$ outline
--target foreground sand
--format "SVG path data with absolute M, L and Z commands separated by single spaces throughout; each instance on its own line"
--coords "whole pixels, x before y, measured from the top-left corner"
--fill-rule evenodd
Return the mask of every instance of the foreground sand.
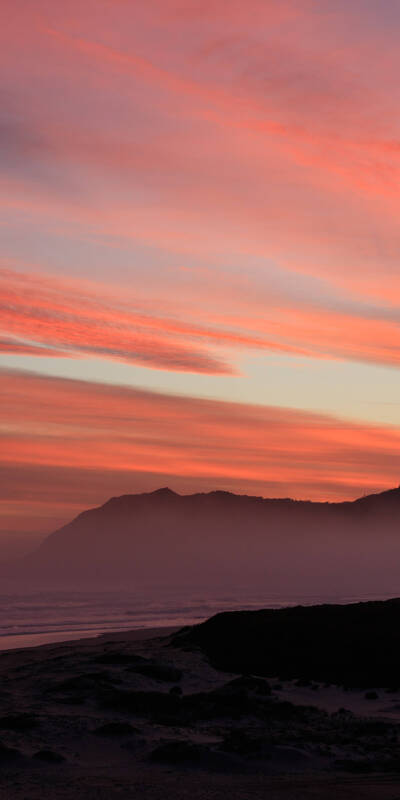
M 200 800 L 300 800 L 310 798 L 354 800 L 400 800 L 400 776 L 397 772 L 400 696 L 378 690 L 376 700 L 365 699 L 365 692 L 318 686 L 296 686 L 296 681 L 280 683 L 271 678 L 272 694 L 266 682 L 215 671 L 200 652 L 174 647 L 170 629 L 104 635 L 104 637 L 0 653 L 0 800 L 53 800 L 74 798 L 156 800 L 166 798 Z M 354 774 L 360 763 L 369 766 L 368 774 Z M 298 703 L 311 704 L 328 712 L 301 708 Z

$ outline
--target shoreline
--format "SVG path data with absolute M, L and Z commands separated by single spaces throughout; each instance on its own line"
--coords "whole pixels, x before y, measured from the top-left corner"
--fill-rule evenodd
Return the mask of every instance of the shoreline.
M 90 629 L 77 632 L 71 632 L 70 636 L 66 631 L 57 633 L 29 634 L 12 635 L 3 637 L 4 640 L 11 639 L 20 640 L 24 639 L 25 643 L 16 644 L 13 646 L 2 646 L 2 640 L 0 640 L 0 656 L 3 654 L 48 647 L 78 644 L 83 644 L 99 640 L 106 641 L 115 641 L 123 638 L 124 641 L 143 641 L 147 639 L 156 638 L 164 634 L 167 636 L 179 630 L 182 626 L 154 626 L 152 627 L 125 628 L 101 632 L 97 631 L 92 633 Z M 38 641 L 38 639 L 45 639 L 49 636 L 49 640 Z M 28 644 L 26 640 L 31 640 Z
M 158 598 L 156 602 L 151 602 L 150 611 L 146 611 L 144 599 L 135 594 L 122 594 L 116 601 L 113 596 L 108 607 L 107 596 L 98 597 L 90 592 L 70 596 L 63 592 L 44 593 L 23 596 L 3 594 L 0 618 L 0 653 L 83 639 L 93 639 L 99 636 L 127 633 L 133 630 L 151 630 L 155 628 L 178 628 L 197 625 L 218 614 L 272 609 L 281 610 L 285 608 L 342 605 L 377 602 L 396 599 L 398 592 L 372 592 L 365 596 L 294 596 L 282 598 L 279 603 L 277 597 L 268 594 L 256 599 L 248 597 L 238 598 L 213 596 L 206 604 L 203 597 L 166 597 L 164 603 Z M 139 599 L 140 603 L 138 607 L 134 604 Z M 54 613 L 50 610 L 54 602 Z

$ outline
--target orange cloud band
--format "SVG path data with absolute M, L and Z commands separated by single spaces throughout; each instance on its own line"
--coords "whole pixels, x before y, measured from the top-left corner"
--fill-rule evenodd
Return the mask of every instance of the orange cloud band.
M 354 497 L 366 490 L 384 489 L 398 481 L 398 461 L 400 453 L 400 428 L 353 423 L 331 417 L 287 409 L 202 400 L 83 382 L 40 377 L 26 373 L 4 371 L 1 376 L 3 389 L 0 417 L 4 435 L 0 467 L 6 476 L 3 502 L 24 501 L 23 517 L 18 516 L 17 527 L 33 526 L 37 507 L 44 518 L 46 507 L 65 501 L 65 519 L 77 508 L 104 501 L 110 494 L 154 488 L 167 480 L 175 489 L 184 491 L 220 488 L 265 495 L 283 495 L 321 500 Z

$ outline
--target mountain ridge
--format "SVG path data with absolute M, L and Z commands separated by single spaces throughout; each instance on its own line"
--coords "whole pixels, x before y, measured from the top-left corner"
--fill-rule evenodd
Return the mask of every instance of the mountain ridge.
M 297 504 L 298 506 L 331 507 L 348 507 L 353 505 L 369 503 L 378 499 L 395 498 L 400 504 L 400 485 L 389 489 L 364 495 L 353 500 L 333 501 L 316 501 L 305 499 L 299 499 L 288 497 L 265 497 L 261 495 L 251 495 L 232 492 L 225 490 L 212 490 L 208 492 L 197 492 L 189 494 L 181 494 L 167 487 L 163 487 L 149 492 L 124 494 L 111 497 L 101 505 L 87 511 L 103 508 L 110 504 L 130 498 L 132 499 L 141 498 L 160 498 L 165 499 L 180 498 L 186 501 L 195 498 L 235 498 L 246 501 L 256 501 L 268 504 Z
M 238 585 L 243 581 L 271 587 L 307 586 L 317 587 L 328 583 L 358 584 L 362 574 L 367 588 L 389 576 L 397 584 L 400 561 L 400 487 L 342 502 L 322 502 L 243 495 L 221 491 L 181 495 L 166 486 L 151 492 L 110 497 L 103 505 L 86 510 L 47 537 L 36 550 L 15 562 L 9 571 L 32 577 L 86 581 L 127 581 L 137 586 L 147 582 L 179 584 L 195 583 L 205 587 L 210 584 Z

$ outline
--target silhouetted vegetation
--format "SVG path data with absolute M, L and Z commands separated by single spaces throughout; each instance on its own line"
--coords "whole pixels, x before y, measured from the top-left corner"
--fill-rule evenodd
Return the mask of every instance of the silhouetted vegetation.
M 309 607 L 300 606 L 275 610 L 226 612 L 216 615 L 204 623 L 176 634 L 173 640 L 174 645 L 185 648 L 199 647 L 205 652 L 212 664 L 221 670 L 268 676 L 278 676 L 282 679 L 297 679 L 297 686 L 307 686 L 314 680 L 353 687 L 367 688 L 396 686 L 400 672 L 400 599 L 361 603 L 347 605 L 324 605 Z

